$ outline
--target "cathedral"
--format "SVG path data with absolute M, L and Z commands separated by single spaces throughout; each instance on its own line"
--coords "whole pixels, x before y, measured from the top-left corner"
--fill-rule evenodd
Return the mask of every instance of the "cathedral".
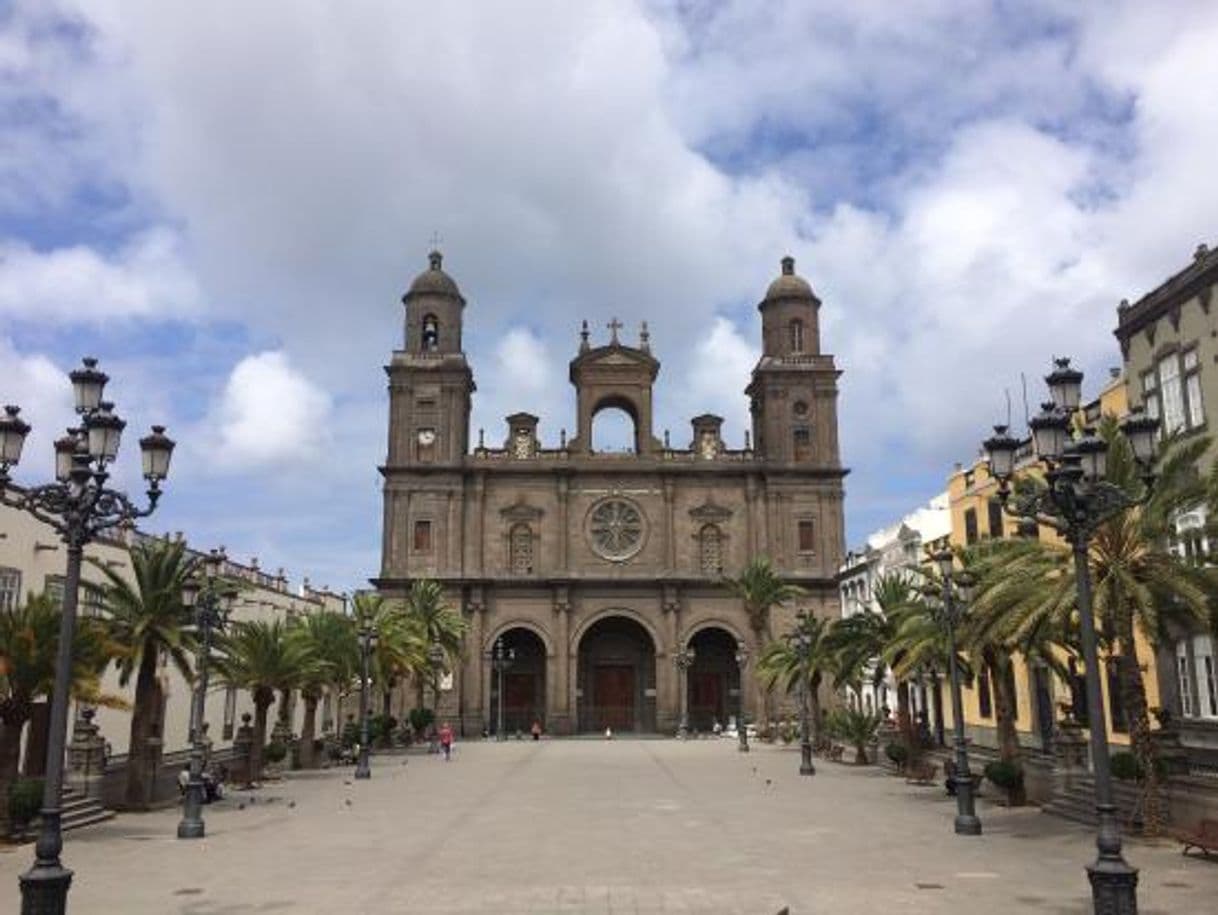
M 573 436 L 553 448 L 540 445 L 537 416 L 521 411 L 506 417 L 503 433 L 471 443 L 471 403 L 477 386 L 461 340 L 467 302 L 434 251 L 405 294 L 405 343 L 390 359 L 388 456 L 384 466 L 382 566 L 376 587 L 389 598 L 404 596 L 414 578 L 428 577 L 440 581 L 470 624 L 464 657 L 440 696 L 441 712 L 471 735 L 486 731 L 527 732 L 535 720 L 549 733 L 676 731 L 684 700 L 691 729 L 705 731 L 734 717 L 742 703 L 748 721 L 760 715 L 763 698 L 752 672 L 766 635 L 751 628 L 743 605 L 723 583 L 754 557 L 768 556 L 784 577 L 806 589 L 806 597 L 773 613 L 772 633 L 785 633 L 800 608 L 826 618 L 840 615 L 835 575 L 844 551 L 843 482 L 837 431 L 837 368 L 820 347 L 819 300 L 787 256 L 759 304 L 764 351 L 747 384 L 753 428 L 739 448 L 729 447 L 721 437 L 722 418 L 709 412 L 692 418 L 688 442 L 657 438 L 653 425 L 654 387 L 661 368 L 645 326 L 634 345 L 620 338 L 621 324 L 611 320 L 607 342 L 594 341 L 585 322 L 568 372 L 578 403 Z M 591 429 L 600 410 L 622 409 L 634 423 L 633 447 L 625 451 L 595 450 Z

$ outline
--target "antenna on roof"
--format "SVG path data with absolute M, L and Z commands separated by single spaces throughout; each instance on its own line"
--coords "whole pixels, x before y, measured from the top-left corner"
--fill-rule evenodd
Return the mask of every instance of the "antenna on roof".
M 1023 403 L 1025 415 L 1025 427 L 1030 426 L 1030 412 L 1028 399 L 1026 374 L 1021 371 L 1021 380 Z
M 1011 419 L 1011 414 L 1012 410 L 1011 405 L 1011 398 L 1009 388 L 1004 388 L 1004 392 L 1006 403 L 1006 422 L 1009 429 Z

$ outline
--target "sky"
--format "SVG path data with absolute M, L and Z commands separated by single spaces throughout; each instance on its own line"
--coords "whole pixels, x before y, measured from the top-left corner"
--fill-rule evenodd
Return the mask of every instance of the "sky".
M 378 571 L 387 403 L 383 366 L 402 339 L 402 295 L 436 237 L 467 300 L 465 346 L 477 380 L 473 424 L 497 444 L 513 411 L 538 413 L 546 445 L 575 424 L 566 370 L 585 317 L 602 343 L 615 316 L 628 341 L 646 319 L 657 358 L 656 427 L 684 444 L 693 415 L 721 413 L 728 447 L 741 447 L 748 414 L 743 390 L 759 353 L 758 301 L 787 253 L 820 296 L 822 344 L 843 371 L 839 410 L 851 545 L 941 492 L 954 462 L 972 460 L 991 423 L 1022 413 L 1022 376 L 1036 405 L 1053 355 L 1074 356 L 1093 394 L 1121 358 L 1112 334 L 1119 300 L 1134 300 L 1188 263 L 1198 243 L 1217 243 L 1218 184 L 1209 179 L 1218 138 L 1218 3 L 940 0 L 649 2 L 515 2 L 76 0 L 0 0 L 0 401 L 19 404 L 35 428 L 17 479 L 39 482 L 52 472 L 50 443 L 72 419 L 66 373 L 85 353 L 99 357 L 129 431 L 117 483 L 139 487 L 135 437 L 155 421 L 180 442 L 162 506 L 147 525 L 335 589 L 359 587 Z

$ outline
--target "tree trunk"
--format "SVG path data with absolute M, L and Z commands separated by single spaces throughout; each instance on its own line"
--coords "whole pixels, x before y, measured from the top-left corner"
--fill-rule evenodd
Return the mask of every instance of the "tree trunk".
M 7 797 L 9 785 L 17 779 L 21 735 L 26 723 L 25 718 L 15 711 L 0 717 L 0 802 L 0 836 L 7 835 L 9 830 Z
M 1022 774 L 1021 754 L 1014 712 L 1014 698 L 1011 692 L 1013 685 L 1009 660 L 1003 660 L 995 653 L 987 653 L 986 662 L 992 674 L 991 679 L 994 701 L 995 720 L 1000 760 L 1014 764 Z M 1012 806 L 1024 806 L 1027 802 L 1026 788 L 1021 777 L 1014 788 L 1008 789 L 1008 803 Z
M 425 682 L 422 676 L 416 674 L 415 678 L 416 696 L 415 707 L 422 710 L 425 706 L 425 699 L 424 694 Z
M 274 702 L 274 696 L 272 692 L 269 697 L 265 696 L 255 696 L 255 712 L 253 741 L 250 752 L 249 777 L 250 782 L 260 782 L 262 777 L 263 758 L 266 741 L 266 730 L 269 708 Z
M 771 729 L 771 723 L 773 715 L 773 703 L 772 690 L 762 686 L 762 720 L 758 733 L 761 738 L 768 740 L 773 739 L 773 733 Z M 773 640 L 769 612 L 767 611 L 762 618 L 761 626 L 755 629 L 755 636 L 759 650 L 764 650 Z
M 317 764 L 314 744 L 316 725 L 316 716 L 319 699 L 317 694 L 306 691 L 303 695 L 304 703 L 304 713 L 299 743 L 299 761 L 301 769 L 310 769 L 315 768 Z
M 813 747 L 818 748 L 822 747 L 823 732 L 819 691 L 822 676 L 818 673 L 811 678 L 809 685 L 809 714 L 811 721 L 811 738 Z
M 910 684 L 904 680 L 900 680 L 897 685 L 898 718 L 897 723 L 902 742 L 908 751 L 908 756 L 911 761 L 920 754 L 914 738 L 911 710 L 910 693 Z
M 142 654 L 137 676 L 129 735 L 125 800 L 127 807 L 135 809 L 147 809 L 149 796 L 148 787 L 149 778 L 155 778 L 156 773 L 148 773 L 148 741 L 152 734 L 153 719 L 159 710 L 159 691 L 156 676 L 157 652 L 146 647 Z
M 1121 651 L 1116 657 L 1118 678 L 1130 733 L 1131 751 L 1143 773 L 1141 805 L 1143 834 L 1155 836 L 1161 834 L 1163 823 L 1162 804 L 1157 767 L 1157 756 L 1152 738 L 1145 689 L 1134 639 L 1122 636 Z

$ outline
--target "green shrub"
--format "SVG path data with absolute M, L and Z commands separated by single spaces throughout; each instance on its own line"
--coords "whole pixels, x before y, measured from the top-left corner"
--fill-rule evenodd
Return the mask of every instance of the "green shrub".
M 1112 754 L 1110 761 L 1111 774 L 1116 778 L 1128 781 L 1142 781 L 1145 777 L 1145 770 L 1143 765 L 1130 751 L 1120 751 Z M 1156 773 L 1161 780 L 1166 775 L 1166 769 L 1162 760 L 1156 758 L 1154 763 Z
M 885 747 L 885 754 L 893 763 L 899 767 L 903 767 L 908 761 L 909 757 L 909 753 L 908 749 L 905 745 L 895 741 L 890 741 Z
M 369 722 L 369 743 L 374 744 L 386 741 L 397 725 L 397 719 L 390 715 L 377 714 L 370 717 Z
M 7 812 L 14 831 L 22 831 L 40 811 L 44 787 L 42 779 L 30 778 L 18 778 L 9 784 L 7 802 Z
M 428 708 L 415 708 L 410 711 L 409 716 L 410 725 L 416 733 L 421 734 L 425 732 L 435 721 L 435 714 L 433 710 Z
M 264 759 L 267 763 L 274 764 L 282 762 L 287 757 L 288 749 L 282 742 L 277 741 L 273 741 L 266 745 L 264 752 Z
M 1022 784 L 1024 776 L 1021 767 L 1013 761 L 998 760 L 987 764 L 984 769 L 985 777 L 996 786 L 1009 792 L 1016 789 Z

